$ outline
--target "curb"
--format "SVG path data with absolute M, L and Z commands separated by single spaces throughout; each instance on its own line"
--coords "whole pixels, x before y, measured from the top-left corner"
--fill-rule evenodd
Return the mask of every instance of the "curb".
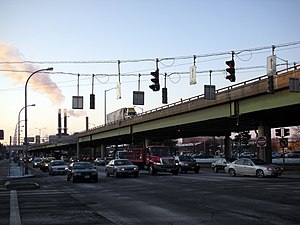
M 15 182 L 7 181 L 4 185 L 4 187 L 8 190 L 26 190 L 39 189 L 40 187 L 38 183 L 32 182 Z

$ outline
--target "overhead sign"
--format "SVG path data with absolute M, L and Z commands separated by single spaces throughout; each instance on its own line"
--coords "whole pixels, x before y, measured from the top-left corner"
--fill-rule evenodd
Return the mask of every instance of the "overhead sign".
M 72 103 L 72 109 L 83 109 L 83 96 L 73 96 Z
M 133 91 L 133 105 L 144 105 L 144 92 L 142 91 Z
M 276 55 L 272 55 L 268 57 L 267 58 L 267 73 L 268 75 L 272 75 L 276 74 Z
M 267 144 L 266 140 L 266 137 L 265 136 L 261 136 L 257 138 L 257 147 L 266 147 L 266 142 Z
M 190 85 L 195 85 L 197 83 L 196 80 L 196 66 L 191 66 L 190 69 Z
M 214 85 L 204 85 L 204 99 L 209 100 L 215 100 L 216 98 L 216 86 Z

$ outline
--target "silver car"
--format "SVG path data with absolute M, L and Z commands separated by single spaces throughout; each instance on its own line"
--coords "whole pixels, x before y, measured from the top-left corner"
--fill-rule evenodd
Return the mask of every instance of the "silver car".
M 64 160 L 53 160 L 49 163 L 48 167 L 49 173 L 49 175 L 53 175 L 52 176 L 57 174 L 60 175 L 64 175 L 66 174 L 66 170 L 67 164 Z
M 110 177 L 108 176 L 112 175 L 117 178 L 118 177 L 122 175 L 133 175 L 134 177 L 138 177 L 139 173 L 139 169 L 138 166 L 132 164 L 132 162 L 127 159 L 114 159 L 116 160 L 111 160 L 105 167 L 105 172 L 107 177 Z
M 260 159 L 259 159 L 242 158 L 237 160 L 232 163 L 227 164 L 225 168 L 225 172 L 230 174 L 228 175 L 232 176 L 241 175 L 251 175 L 259 177 L 270 176 L 277 177 L 282 175 L 283 171 L 284 170 L 280 167 L 275 165 L 269 164 Z

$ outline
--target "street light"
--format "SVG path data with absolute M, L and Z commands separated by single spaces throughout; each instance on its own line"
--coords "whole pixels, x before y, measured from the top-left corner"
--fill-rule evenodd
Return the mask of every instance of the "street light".
M 20 145 L 20 122 L 21 124 L 20 117 L 21 111 L 27 107 L 32 106 L 37 106 L 34 104 L 30 104 L 32 105 L 27 105 L 27 106 L 22 108 L 19 112 L 18 117 L 18 143 L 16 144 Z
M 25 109 L 25 138 L 24 142 L 25 146 L 25 155 L 26 159 L 25 170 L 25 174 L 28 174 L 28 166 L 27 157 L 28 143 L 27 128 L 28 130 L 27 125 L 27 86 L 30 79 L 34 74 L 44 71 L 52 71 L 53 69 L 52 67 L 48 67 L 50 68 L 42 69 L 38 70 L 32 73 L 28 78 L 25 84 L 25 107 L 24 105 Z
M 111 90 L 116 89 L 116 87 L 112 88 L 111 88 L 104 91 L 104 115 L 105 119 L 104 117 L 105 124 L 104 122 L 105 126 L 107 121 L 106 118 L 106 92 L 107 92 Z

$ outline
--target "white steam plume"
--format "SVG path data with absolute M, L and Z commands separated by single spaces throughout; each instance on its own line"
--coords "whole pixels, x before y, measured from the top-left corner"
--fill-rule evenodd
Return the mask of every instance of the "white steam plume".
M 3 75 L 10 78 L 17 84 L 25 85 L 26 80 L 27 80 L 31 73 L 37 70 L 42 69 L 34 65 L 23 63 L 2 63 L 5 62 L 20 62 L 24 61 L 22 54 L 16 48 L 1 41 L 0 42 L 0 71 L 3 70 Z M 51 102 L 57 105 L 63 102 L 65 98 L 60 89 L 50 78 L 49 74 L 40 72 L 40 75 L 36 74 L 31 78 L 29 82 L 28 87 L 30 87 L 37 92 L 44 94 L 51 100 Z M 14 71 L 30 71 L 28 72 L 12 72 Z

